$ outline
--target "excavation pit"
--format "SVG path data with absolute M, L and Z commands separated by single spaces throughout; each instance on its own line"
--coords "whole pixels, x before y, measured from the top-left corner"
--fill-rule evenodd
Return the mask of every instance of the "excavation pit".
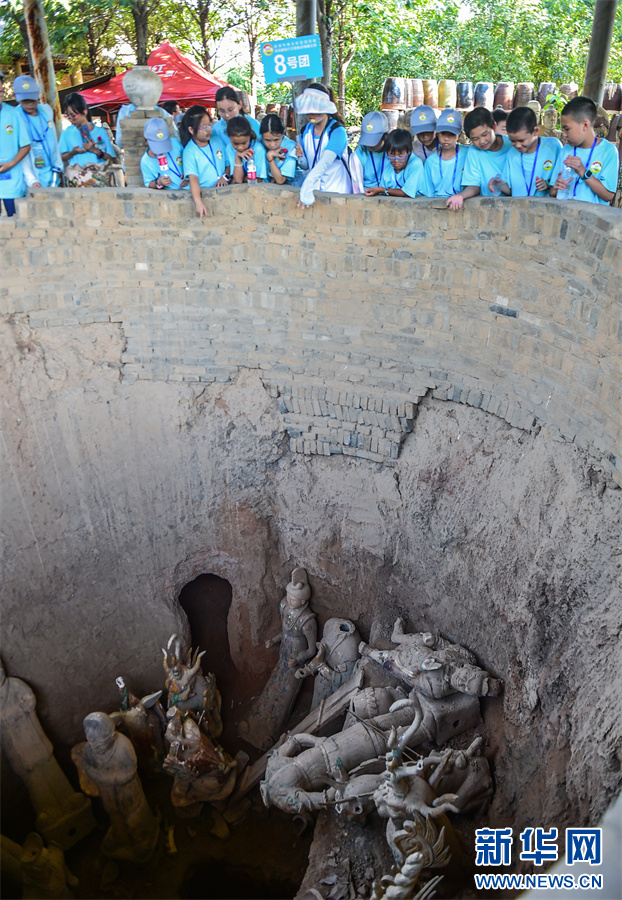
M 475 200 L 455 219 L 433 201 L 413 205 L 327 197 L 302 215 L 291 194 L 260 187 L 232 192 L 213 202 L 209 225 L 192 220 L 187 197 L 150 197 L 147 191 L 38 192 L 14 223 L 0 222 L 7 243 L 2 352 L 5 371 L 6 519 L 14 524 L 7 536 L 3 659 L 8 673 L 30 683 L 37 696 L 39 716 L 68 774 L 70 746 L 83 739 L 82 721 L 88 712 L 117 708 L 117 674 L 140 696 L 162 687 L 161 648 L 174 631 L 190 642 L 196 630 L 186 586 L 206 576 L 229 583 L 232 597 L 218 605 L 222 641 L 205 655 L 208 671 L 222 670 L 227 747 L 236 750 L 233 723 L 246 697 L 258 695 L 276 658 L 263 642 L 279 629 L 278 602 L 294 565 L 307 568 L 319 621 L 336 616 L 352 619 L 368 642 L 387 642 L 397 615 L 413 630 L 432 631 L 467 646 L 487 670 L 504 680 L 504 694 L 483 702 L 483 734 L 496 788 L 485 821 L 460 823 L 472 854 L 474 827 L 594 826 L 621 787 L 620 619 L 620 295 L 622 232 L 617 213 L 546 202 Z M 178 895 L 193 890 L 190 863 L 177 873 Z M 3 781 L 3 823 L 19 790 Z M 26 814 L 7 835 L 21 842 L 30 823 Z M 318 847 L 310 852 L 319 891 Z M 297 827 L 286 819 L 283 828 L 295 840 Z

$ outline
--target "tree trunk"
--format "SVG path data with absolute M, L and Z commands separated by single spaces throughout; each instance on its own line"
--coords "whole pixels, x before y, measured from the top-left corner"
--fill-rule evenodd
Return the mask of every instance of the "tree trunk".
M 324 74 L 321 80 L 324 85 L 330 86 L 332 73 L 332 24 L 330 20 L 330 0 L 317 0 L 318 32 L 320 41 Z M 329 8 L 327 13 L 327 1 Z
M 257 73 L 256 62 L 257 38 L 253 36 L 249 35 L 249 48 L 250 58 L 249 81 L 250 81 L 249 100 L 251 107 L 251 111 L 254 111 L 257 104 Z
M 146 67 L 148 59 L 147 49 L 148 39 L 148 29 L 150 10 L 148 3 L 143 0 L 137 0 L 132 7 L 132 14 L 135 26 L 137 65 Z

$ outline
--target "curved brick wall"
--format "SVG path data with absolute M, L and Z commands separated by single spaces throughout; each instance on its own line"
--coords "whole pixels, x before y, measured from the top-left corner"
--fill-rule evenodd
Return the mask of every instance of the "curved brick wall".
M 2 221 L 3 251 L 2 310 L 27 316 L 32 327 L 118 322 L 127 343 L 122 359 L 122 378 L 175 382 L 226 381 L 242 368 L 257 368 L 279 403 L 294 452 L 326 454 L 343 453 L 381 461 L 395 460 L 420 398 L 427 395 L 480 407 L 527 431 L 544 424 L 592 455 L 604 470 L 621 483 L 622 380 L 620 314 L 622 307 L 622 218 L 619 212 L 572 202 L 471 200 L 463 212 L 450 216 L 441 201 L 373 201 L 359 197 L 324 197 L 305 213 L 295 208 L 295 193 L 260 185 L 256 190 L 230 190 L 209 199 L 210 219 L 199 223 L 187 195 L 154 195 L 145 190 L 118 192 L 43 192 L 21 205 L 17 222 Z
M 451 217 L 440 203 L 322 197 L 311 211 L 296 210 L 294 193 L 260 186 L 213 195 L 209 221 L 198 222 L 188 196 L 139 191 L 42 192 L 20 205 L 17 221 L 0 220 L 3 270 L 0 278 L 2 393 L 3 658 L 9 672 L 33 684 L 46 728 L 60 746 L 81 738 L 84 714 L 117 704 L 114 676 L 121 674 L 137 695 L 162 687 L 161 648 L 171 633 L 188 627 L 177 601 L 183 585 L 206 571 L 230 580 L 233 596 L 227 632 L 236 669 L 256 688 L 273 661 L 263 641 L 278 630 L 277 601 L 295 564 L 308 568 L 320 621 L 340 614 L 355 618 L 365 637 L 385 639 L 396 616 L 463 642 L 507 685 L 503 697 L 489 704 L 485 725 L 498 788 L 491 823 L 540 821 L 542 809 L 558 824 L 578 825 L 599 814 L 620 784 L 622 693 L 615 661 L 619 655 L 620 496 L 620 345 L 622 226 L 619 212 L 573 203 L 479 200 Z

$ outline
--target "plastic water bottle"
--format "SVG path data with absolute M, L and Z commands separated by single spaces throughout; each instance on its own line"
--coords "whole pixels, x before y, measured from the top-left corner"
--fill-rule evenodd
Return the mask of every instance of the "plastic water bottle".
M 501 174 L 497 173 L 492 179 L 492 187 L 491 192 L 493 196 L 501 196 L 501 187 L 503 180 Z
M 249 185 L 257 185 L 257 175 L 256 166 L 253 159 L 249 159 L 247 163 L 247 181 Z
M 557 194 L 557 198 L 563 200 L 571 199 L 573 195 L 573 187 L 576 174 L 574 170 L 568 166 L 565 166 L 560 174 L 562 179 L 569 180 L 568 186 L 562 190 L 559 190 Z
M 162 175 L 168 175 L 169 168 L 166 155 L 162 155 L 157 157 L 159 168 Z

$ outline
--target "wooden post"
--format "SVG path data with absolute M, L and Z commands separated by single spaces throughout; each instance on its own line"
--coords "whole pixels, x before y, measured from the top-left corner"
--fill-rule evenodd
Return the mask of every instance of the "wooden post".
M 43 7 L 43 0 L 24 0 L 23 9 L 27 28 L 29 45 L 34 67 L 33 75 L 39 84 L 41 101 L 50 105 L 53 111 L 57 135 L 60 136 L 62 129 L 61 109 L 56 85 L 55 74 L 48 34 Z
M 602 104 L 608 64 L 616 15 L 618 0 L 596 0 L 589 51 L 583 88 L 583 95 L 589 97 L 598 105 Z

